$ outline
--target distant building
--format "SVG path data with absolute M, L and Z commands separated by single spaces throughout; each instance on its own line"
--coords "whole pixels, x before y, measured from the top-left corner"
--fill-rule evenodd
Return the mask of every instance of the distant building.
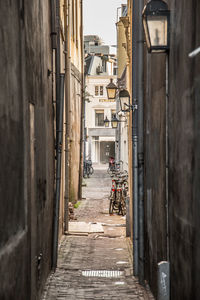
M 98 36 L 86 36 L 84 39 L 86 58 L 85 59 L 85 81 L 86 89 L 85 110 L 85 116 L 86 120 L 85 122 L 86 158 L 90 158 L 94 163 L 106 163 L 109 161 L 109 157 L 115 157 L 115 130 L 111 126 L 111 122 L 107 129 L 104 125 L 104 121 L 106 117 L 111 121 L 112 118 L 116 113 L 116 104 L 115 100 L 109 100 L 107 97 L 106 87 L 109 83 L 112 77 L 116 83 L 117 64 L 115 55 L 109 54 L 109 46 L 102 45 L 102 42 Z M 89 49 L 95 52 L 88 53 Z
M 88 35 L 84 36 L 84 49 L 86 54 L 105 54 L 109 54 L 109 46 L 107 45 L 103 45 L 103 43 L 101 39 L 96 35 Z

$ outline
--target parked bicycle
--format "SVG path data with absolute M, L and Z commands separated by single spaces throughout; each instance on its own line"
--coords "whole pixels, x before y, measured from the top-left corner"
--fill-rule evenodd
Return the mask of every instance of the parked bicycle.
M 111 174 L 112 176 L 113 172 L 119 171 L 121 170 L 122 172 L 123 168 L 123 162 L 122 160 L 118 161 L 115 161 L 115 160 L 111 163 L 109 160 L 109 165 L 107 171 L 110 176 Z
M 89 178 L 91 174 L 92 175 L 94 172 L 94 170 L 92 166 L 92 161 L 90 160 L 85 160 L 83 167 L 83 177 L 85 178 Z
M 109 213 L 112 214 L 115 212 L 124 216 L 126 213 L 126 201 L 128 190 L 128 173 L 125 171 L 119 171 L 118 169 L 114 169 L 111 175 L 112 181 L 112 185 L 110 194 L 109 199 Z

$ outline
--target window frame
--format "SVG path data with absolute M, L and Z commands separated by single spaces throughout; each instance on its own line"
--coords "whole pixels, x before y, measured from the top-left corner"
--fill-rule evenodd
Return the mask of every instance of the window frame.
M 104 109 L 96 109 L 95 112 L 95 127 L 104 127 Z M 102 120 L 99 120 L 99 116 L 98 118 L 97 115 L 103 115 L 103 116 Z
M 99 96 L 99 86 L 97 85 L 95 85 L 95 96 Z
M 104 94 L 104 86 L 101 85 L 99 89 L 100 95 L 101 96 L 105 95 Z

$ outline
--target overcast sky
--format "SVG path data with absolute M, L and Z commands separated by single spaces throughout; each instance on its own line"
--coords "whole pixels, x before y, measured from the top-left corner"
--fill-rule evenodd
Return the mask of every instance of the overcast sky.
M 116 25 L 115 25 L 117 18 L 117 8 L 121 6 L 121 4 L 125 4 L 128 2 L 125 0 L 83 0 L 84 12 L 84 35 L 96 35 L 100 36 L 103 40 L 105 44 L 110 45 L 116 45 Z M 115 52 L 113 48 L 111 48 L 111 52 Z M 121 9 L 119 12 L 121 13 Z

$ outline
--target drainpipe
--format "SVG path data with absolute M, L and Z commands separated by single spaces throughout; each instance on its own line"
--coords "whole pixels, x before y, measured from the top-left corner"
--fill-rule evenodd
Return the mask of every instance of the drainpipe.
M 65 6 L 65 18 L 64 22 L 65 30 L 65 75 L 66 73 L 65 80 L 65 101 L 66 99 L 65 105 L 66 109 L 65 110 L 66 117 L 65 118 L 66 122 L 65 127 L 66 125 L 65 145 L 65 193 L 64 197 L 65 201 L 64 206 L 65 204 L 64 211 L 64 232 L 68 232 L 69 213 L 68 215 L 69 195 L 69 172 L 70 150 L 70 94 L 71 70 L 71 66 L 70 39 L 71 35 L 70 24 L 70 0 L 65 0 L 64 4 Z
M 167 258 L 168 262 L 170 261 L 169 246 L 169 55 L 167 52 L 166 57 L 166 223 L 167 233 L 166 231 L 167 239 Z
M 60 93 L 59 114 L 58 126 L 57 137 L 57 144 L 56 155 L 57 159 L 56 166 L 56 189 L 55 200 L 54 219 L 54 223 L 53 234 L 54 232 L 53 239 L 53 262 L 52 266 L 54 270 L 56 269 L 57 265 L 58 242 L 59 230 L 59 219 L 60 199 L 61 175 L 62 154 L 63 134 L 63 119 L 64 99 L 64 80 L 65 76 L 64 74 L 60 74 Z
M 83 166 L 86 160 L 86 107 L 85 92 L 85 84 L 86 86 L 85 79 L 85 73 L 84 75 L 84 97 L 83 102 L 84 100 L 83 106 L 84 104 L 84 113 L 83 128 L 83 135 L 84 141 L 83 156 Z
M 52 49 L 56 49 L 57 47 L 57 37 L 56 22 L 56 11 L 55 0 L 51 0 L 51 35 L 52 45 Z
M 121 125 L 119 122 L 118 125 L 115 131 L 115 160 L 118 164 L 119 163 L 121 159 L 120 154 L 121 134 Z M 118 38 L 119 40 L 118 33 L 119 35 L 118 28 L 119 10 L 121 9 L 122 11 L 122 6 L 118 7 L 117 6 L 117 11 L 116 28 L 116 32 L 117 50 L 117 59 L 118 61 L 119 53 L 119 47 L 118 42 L 119 44 Z M 118 114 L 120 110 L 119 94 L 117 94 L 116 103 L 116 117 L 119 118 Z M 117 73 L 117 85 L 119 85 L 118 82 L 118 70 Z M 122 16 L 122 13 L 121 14 Z
M 58 238 L 59 224 L 59 217 L 60 197 L 61 175 L 61 165 L 62 139 L 62 135 L 63 127 L 62 129 L 63 117 L 63 99 L 60 97 L 62 92 L 64 99 L 64 93 L 63 86 L 61 86 L 61 78 L 63 83 L 63 77 L 60 73 L 60 0 L 56 0 L 56 3 L 52 1 L 52 2 L 56 7 L 56 19 L 57 45 L 55 57 L 56 63 L 56 187 L 54 207 L 54 213 L 53 236 L 53 248 L 52 267 L 55 271 L 57 264 Z
M 58 131 L 59 121 L 59 113 L 60 89 L 60 0 L 56 0 L 56 23 L 57 39 L 56 58 L 56 131 Z M 58 142 L 57 138 L 58 134 L 56 134 L 56 146 Z
M 138 116 L 137 103 L 138 105 L 137 96 L 137 61 L 138 57 L 137 48 L 138 21 L 138 13 L 137 0 L 133 0 L 132 5 L 132 104 L 134 105 L 135 109 L 132 110 L 132 177 L 133 197 L 132 201 L 133 205 L 133 244 L 133 264 L 134 276 L 138 276 L 139 253 L 138 236 L 138 162 L 137 158 L 138 148 Z
M 115 138 L 116 142 L 115 149 L 115 157 L 116 155 L 115 159 L 118 164 L 120 160 L 120 123 L 118 123 L 118 125 L 115 131 Z M 118 117 L 118 112 L 120 111 L 120 107 L 119 98 L 117 95 L 116 104 L 116 117 Z
M 83 168 L 83 153 L 85 144 L 85 132 L 84 134 L 85 128 L 85 107 L 84 88 L 84 62 L 83 60 L 84 56 L 83 37 L 83 4 L 82 0 L 80 1 L 81 19 L 81 25 L 80 29 L 81 39 L 81 49 L 82 57 L 81 64 L 82 62 L 81 71 L 81 118 L 80 135 L 81 133 L 80 140 L 80 155 L 79 174 L 79 199 L 82 199 L 82 188 Z
M 144 40 L 143 36 L 142 13 L 144 2 L 143 0 L 138 0 L 138 39 L 137 43 L 138 47 L 138 105 L 138 199 L 139 207 L 138 205 L 139 219 L 139 280 L 140 284 L 144 284 L 144 132 L 143 121 L 144 123 L 143 114 L 143 88 L 144 90 L 143 71 L 143 41 Z

